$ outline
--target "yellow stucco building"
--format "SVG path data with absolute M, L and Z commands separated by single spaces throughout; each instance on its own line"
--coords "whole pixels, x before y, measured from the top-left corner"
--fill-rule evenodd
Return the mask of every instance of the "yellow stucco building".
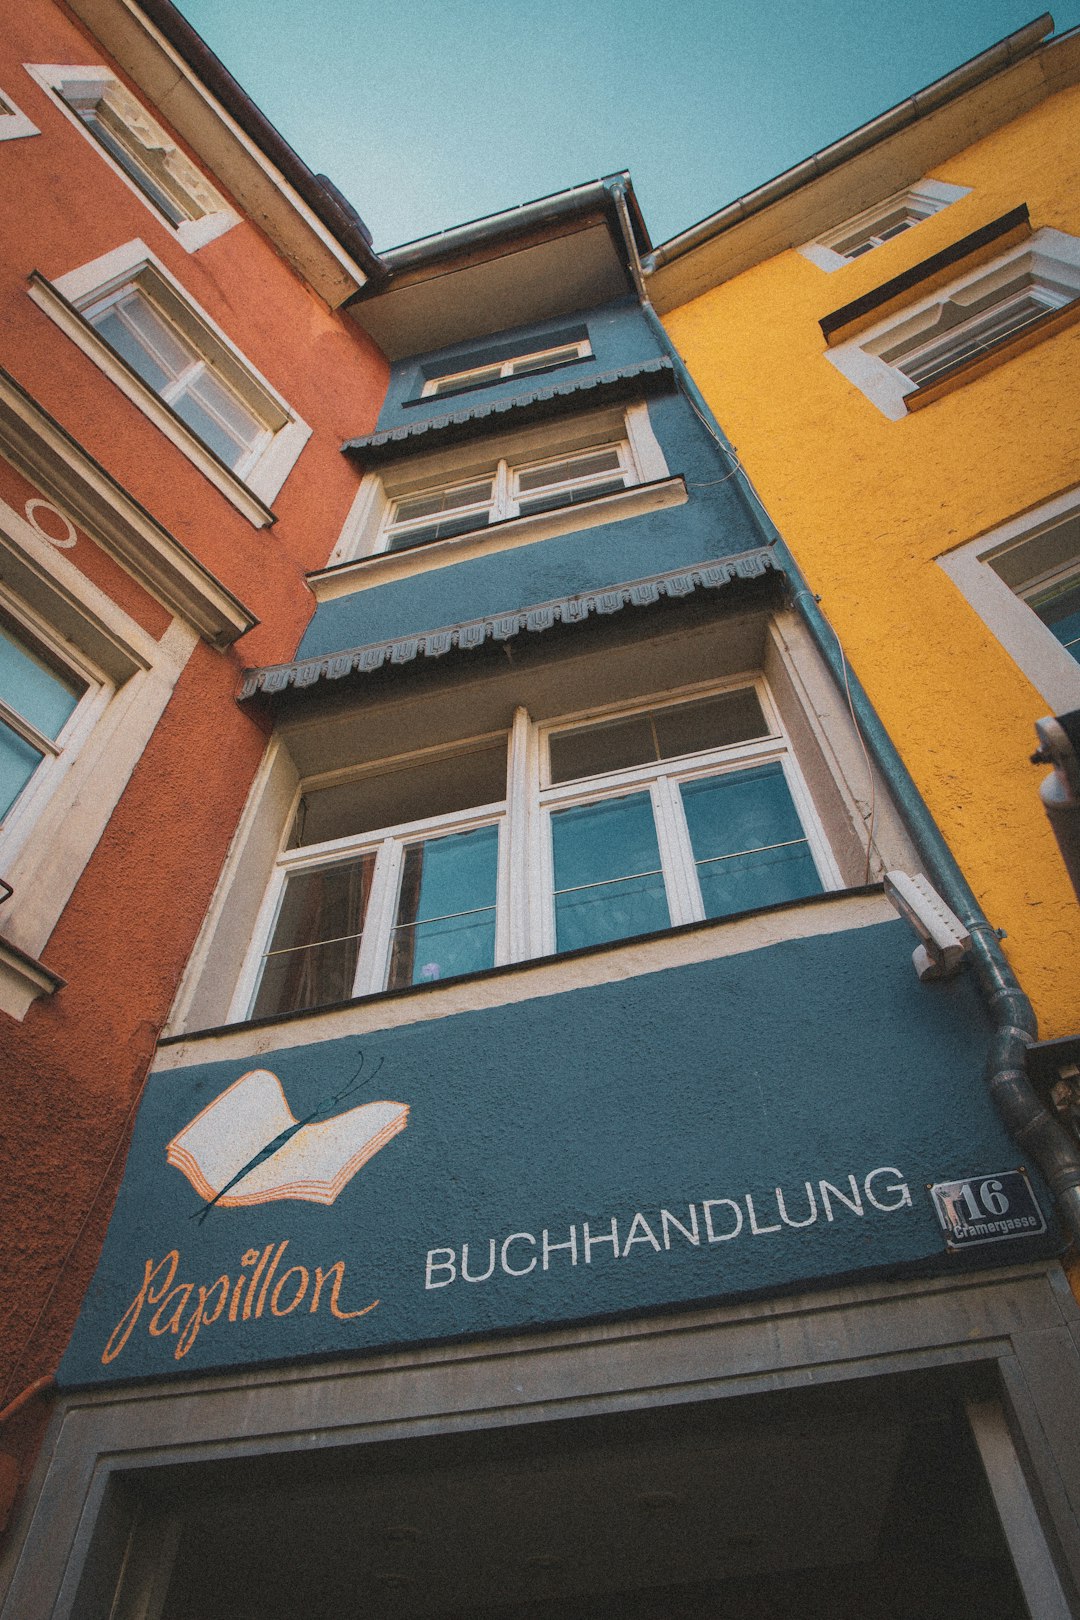
M 974 890 L 1037 1011 L 1042 1040 L 1066 1037 L 1080 1028 L 1080 911 L 1038 797 L 1040 774 L 1029 762 L 1037 717 L 1080 708 L 1080 646 L 1068 647 L 1080 616 L 1080 30 L 1054 38 L 1047 16 L 914 97 L 656 250 L 646 265 L 646 288 L 695 380 L 797 560 Z

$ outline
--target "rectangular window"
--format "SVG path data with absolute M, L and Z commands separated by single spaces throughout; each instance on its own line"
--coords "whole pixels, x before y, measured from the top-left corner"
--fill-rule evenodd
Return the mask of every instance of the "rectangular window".
M 258 528 L 274 522 L 270 507 L 312 431 L 142 242 L 137 239 L 50 282 L 36 272 L 30 274 L 30 297 L 191 462 Z
M 27 70 L 69 117 L 190 252 L 196 250 L 238 222 L 237 214 L 170 136 L 115 75 L 102 66 L 34 65 Z
M 261 419 L 235 388 L 214 374 L 209 361 L 184 334 L 157 309 L 139 286 L 123 288 L 83 311 L 93 327 L 109 345 L 227 466 L 241 475 L 252 466 L 276 429 L 284 425 L 279 410 L 272 424 Z
M 969 189 L 933 180 L 925 179 L 870 206 L 822 234 L 815 241 L 801 246 L 799 252 L 825 270 L 835 270 L 856 259 L 862 257 L 926 220 L 968 194 Z
M 628 443 L 601 446 L 543 461 L 516 465 L 501 459 L 489 473 L 469 481 L 403 496 L 391 503 L 385 524 L 386 550 L 393 551 L 481 529 L 504 520 L 553 510 L 622 490 L 637 481 Z
M 52 650 L 9 615 L 0 613 L 0 823 L 8 816 L 42 766 L 60 755 L 70 719 L 90 689 L 90 683 L 65 664 Z
M 934 394 L 918 394 L 979 360 L 1008 360 L 1026 333 L 1051 335 L 1057 328 L 1049 319 L 1065 309 L 1080 317 L 1080 240 L 1045 227 L 1002 258 L 828 350 L 826 358 L 889 418 L 901 421 L 913 406 L 934 399 Z
M 505 736 L 450 754 L 416 758 L 303 790 L 263 913 L 263 946 L 253 955 L 233 1009 L 240 1018 L 296 1011 L 387 989 L 399 989 L 481 970 L 512 959 L 511 936 L 532 941 L 519 957 L 592 946 L 801 899 L 840 885 L 840 878 L 763 682 L 745 682 L 722 691 L 542 729 L 519 710 L 517 747 Z M 531 856 L 511 867 L 503 848 L 510 835 L 534 839 Z M 524 776 L 514 775 L 513 756 L 532 761 Z M 533 920 L 513 933 L 509 914 Z
M 588 339 L 583 339 L 521 354 L 507 359 L 427 378 L 423 386 L 422 397 L 444 397 L 492 385 L 511 378 L 541 373 L 560 368 L 590 356 L 592 352 Z
M 1073 490 L 937 558 L 938 563 L 1037 690 L 1052 713 L 1065 713 L 1080 705 L 1080 491 Z

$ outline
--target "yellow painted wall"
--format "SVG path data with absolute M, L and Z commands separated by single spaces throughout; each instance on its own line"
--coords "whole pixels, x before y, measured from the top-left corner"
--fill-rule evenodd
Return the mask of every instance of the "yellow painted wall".
M 1033 723 L 1048 707 L 934 561 L 937 556 L 1080 483 L 1080 323 L 896 422 L 888 420 L 825 359 L 820 318 L 1025 201 L 1035 230 L 1046 225 L 1080 236 L 1080 90 L 1071 88 L 930 171 L 935 179 L 973 188 L 971 194 L 875 251 L 830 274 L 791 250 L 698 297 L 665 318 L 669 331 L 815 591 L 992 923 L 1007 931 L 1006 950 L 1038 1013 L 1043 1039 L 1080 1028 L 1080 911 L 1036 795 L 1043 772 L 1027 763 L 1035 741 Z

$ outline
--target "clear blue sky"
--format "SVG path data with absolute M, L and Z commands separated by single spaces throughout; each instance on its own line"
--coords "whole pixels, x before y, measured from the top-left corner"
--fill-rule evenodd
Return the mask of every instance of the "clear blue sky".
M 654 242 L 662 241 L 914 92 L 1040 14 L 1032 0 L 312 0 L 178 0 L 181 10 L 311 168 L 327 173 L 356 206 L 382 249 L 623 168 L 629 169 Z M 1080 24 L 1080 0 L 1063 0 L 1052 8 L 1058 32 Z

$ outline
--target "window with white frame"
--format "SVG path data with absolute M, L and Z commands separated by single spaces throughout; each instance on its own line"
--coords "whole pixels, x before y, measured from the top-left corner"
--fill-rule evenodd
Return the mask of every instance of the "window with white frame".
M 238 215 L 115 75 L 100 66 L 34 65 L 27 69 L 53 100 L 109 160 L 111 164 L 189 250 L 197 249 L 238 222 Z
M 75 665 L 69 652 L 63 653 L 36 627 L 0 602 L 0 826 L 36 781 L 39 785 L 63 752 L 77 728 L 77 710 L 96 695 L 101 684 L 92 680 L 86 670 Z
M 495 384 L 511 378 L 541 373 L 560 368 L 590 356 L 592 351 L 588 338 L 584 338 L 526 352 L 501 360 L 427 378 L 423 386 L 421 397 L 443 397 Z
M 1066 712 L 1080 705 L 1080 492 L 1073 491 L 938 558 L 938 562 L 1054 712 Z
M 258 527 L 273 521 L 266 504 L 274 499 L 311 433 L 309 428 L 139 240 L 51 282 L 34 273 L 29 294 L 62 329 Z
M 399 497 L 390 506 L 384 529 L 387 550 L 395 550 L 480 529 L 499 521 L 550 511 L 621 490 L 636 480 L 628 443 L 614 443 L 553 458 L 517 464 L 502 458 L 482 477 Z
M 822 269 L 834 270 L 864 255 L 916 226 L 969 193 L 968 188 L 925 179 L 876 203 L 822 234 L 814 242 L 803 245 L 799 251 Z
M 705 694 L 540 727 L 519 709 L 514 734 L 485 738 L 451 754 L 414 756 L 357 775 L 303 785 L 232 1011 L 238 1019 L 299 1011 L 370 993 L 422 984 L 520 959 L 591 946 L 797 900 L 840 886 L 840 877 L 766 686 L 760 679 L 744 680 Z M 512 863 L 506 846 L 514 839 L 529 842 L 529 859 Z M 513 758 L 531 761 L 524 774 L 515 774 Z
M 241 477 L 252 468 L 276 431 L 285 425 L 284 415 L 250 389 L 237 386 L 237 379 L 220 376 L 194 336 L 183 331 L 153 299 L 150 288 L 138 282 L 126 284 L 84 308 L 83 313 L 100 336 L 227 466 Z
M 907 396 L 949 376 L 974 360 L 999 352 L 1007 359 L 1010 342 L 1053 313 L 1080 301 L 1080 240 L 1046 228 L 1007 255 L 827 352 L 827 359 L 894 421 L 907 414 Z
M 570 414 L 464 444 L 403 457 L 365 474 L 329 561 L 332 565 L 382 554 L 386 567 L 404 570 L 416 565 L 407 553 L 440 542 L 447 542 L 440 555 L 493 548 L 628 516 L 685 501 L 685 487 L 673 477 L 651 424 L 648 405 L 643 401 Z

